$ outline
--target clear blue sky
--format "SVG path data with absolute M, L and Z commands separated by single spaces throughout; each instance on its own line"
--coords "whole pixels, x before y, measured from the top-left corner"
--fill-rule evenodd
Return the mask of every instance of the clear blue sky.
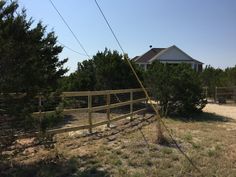
M 154 47 L 168 47 L 174 44 L 194 58 L 216 67 L 224 68 L 236 65 L 236 0 L 97 0 L 111 24 L 121 43 L 125 51 L 131 58 L 137 55 L 140 55 L 148 50 L 150 44 Z M 94 55 L 98 50 L 103 51 L 105 47 L 120 51 L 118 46 L 106 25 L 93 0 L 53 0 L 56 6 L 67 21 L 82 43 L 89 54 Z M 26 7 L 28 16 L 31 16 L 36 22 L 42 20 L 44 24 L 48 26 L 48 31 L 53 30 L 55 31 L 59 41 L 79 52 L 83 53 L 82 49 L 78 45 L 70 32 L 61 20 L 56 12 L 53 8 L 48 0 L 42 0 L 38 1 L 32 0 L 19 0 L 20 7 Z M 87 58 L 65 48 L 60 56 L 62 58 L 68 57 L 70 61 L 65 65 L 70 68 L 70 72 L 74 71 L 77 66 L 77 62 L 80 62 Z

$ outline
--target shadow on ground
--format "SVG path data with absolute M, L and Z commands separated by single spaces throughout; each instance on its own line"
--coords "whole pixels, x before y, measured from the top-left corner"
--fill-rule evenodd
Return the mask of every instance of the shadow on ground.
M 152 123 L 155 121 L 155 117 L 151 114 L 146 116 L 144 119 L 141 114 L 135 119 L 131 121 L 127 119 L 124 120 L 119 122 L 119 124 L 114 125 L 110 128 L 106 128 L 105 130 L 101 129 L 102 130 L 94 130 L 94 132 L 90 134 L 91 133 L 82 133 L 76 134 L 69 140 L 74 140 L 72 139 L 76 138 L 76 143 L 72 144 L 68 140 L 68 135 L 60 137 L 60 142 L 62 142 L 66 145 L 67 144 L 73 148 L 78 148 L 82 146 L 84 146 L 94 141 L 100 140 L 104 139 L 106 142 L 110 142 L 120 138 L 119 137 L 133 132 L 138 130 L 139 129 Z M 13 154 L 17 154 L 21 153 L 27 148 L 39 146 L 43 146 L 48 149 L 54 148 L 54 144 L 58 141 L 57 138 L 52 135 L 48 135 L 50 136 L 40 136 L 35 138 L 34 141 L 26 144 L 16 144 L 18 145 L 10 144 L 10 145 L 3 148 L 4 151 L 12 151 Z M 1 160 L 0 158 L 0 162 L 1 164 Z
M 236 122 L 236 120 L 232 118 L 219 115 L 212 113 L 203 112 L 195 114 L 194 114 L 190 116 L 181 116 L 183 117 L 177 116 L 173 116 L 169 118 L 174 119 L 186 122 L 192 121 L 193 122 Z
M 11 166 L 9 161 L 2 161 L 1 159 L 0 166 L 0 176 L 3 177 L 16 177 L 14 176 L 21 177 L 107 177 L 111 176 L 99 163 L 94 157 L 90 156 L 83 156 L 81 157 L 74 157 L 68 160 L 64 158 L 60 158 L 56 157 L 52 159 L 43 160 L 39 162 L 28 165 L 12 164 L 11 163 Z

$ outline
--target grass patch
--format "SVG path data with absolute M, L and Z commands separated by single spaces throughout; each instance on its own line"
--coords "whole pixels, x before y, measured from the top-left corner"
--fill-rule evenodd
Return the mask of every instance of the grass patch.
M 218 155 L 218 153 L 219 149 L 213 148 L 210 149 L 209 150 L 208 148 L 207 153 L 209 157 L 214 157 L 214 156 Z
M 191 142 L 193 138 L 192 137 L 191 133 L 189 132 L 188 132 L 184 135 L 184 139 L 189 142 Z
M 168 155 L 173 153 L 171 152 L 173 152 L 171 148 L 167 147 L 163 147 L 161 150 L 161 151 L 163 154 L 167 154 Z

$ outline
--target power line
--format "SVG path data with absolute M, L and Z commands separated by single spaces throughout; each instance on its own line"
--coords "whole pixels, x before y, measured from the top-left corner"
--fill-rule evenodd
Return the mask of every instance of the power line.
M 77 42 L 84 52 L 89 59 L 90 59 L 90 57 L 82 44 L 78 38 L 72 30 L 72 29 L 69 25 L 64 18 L 55 5 L 52 0 L 49 0 L 49 1 L 53 7 L 60 17 L 71 33 Z
M 83 56 L 88 56 L 86 54 L 82 53 L 79 52 L 71 48 L 64 44 L 59 41 L 56 41 L 64 47 L 71 51 Z
M 126 56 L 125 58 L 125 53 L 121 45 L 121 44 L 118 39 L 113 30 L 106 17 L 97 1 L 98 0 L 94 0 L 98 8 L 104 19 L 112 34 L 120 48 L 123 53 L 125 59 L 129 65 L 132 71 L 140 85 L 144 92 L 151 105 L 157 116 L 156 116 L 158 121 L 159 120 L 163 125 L 171 139 L 175 145 L 178 149 L 196 170 L 201 173 L 201 172 L 198 168 L 188 156 L 181 148 L 178 144 L 176 140 L 174 138 L 171 132 L 159 115 L 158 111 L 155 106 L 154 106 L 148 93 L 143 84 L 132 65 L 130 61 Z
M 121 44 L 116 36 L 116 34 L 114 32 L 107 19 L 101 8 L 96 0 L 95 1 L 95 2 L 104 19 L 106 22 L 106 23 L 108 26 L 110 30 L 113 35 L 113 36 L 115 39 L 121 50 L 124 55 L 125 53 L 121 45 Z
M 49 0 L 53 7 L 56 11 L 62 20 L 70 31 L 78 43 L 85 53 L 88 58 L 91 59 L 87 52 L 80 41 L 79 40 L 75 34 L 72 30 L 71 28 L 63 17 L 59 11 L 56 7 L 52 0 Z M 68 49 L 73 51 L 77 53 L 79 52 L 75 51 L 72 49 L 68 47 L 63 44 L 61 45 L 63 45 L 68 48 Z M 119 99 L 115 93 L 115 95 L 116 97 L 119 102 Z

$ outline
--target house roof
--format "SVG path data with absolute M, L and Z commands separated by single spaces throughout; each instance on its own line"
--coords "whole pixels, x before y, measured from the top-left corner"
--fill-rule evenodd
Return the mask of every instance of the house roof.
M 130 60 L 135 61 L 136 61 L 136 59 L 140 56 L 136 56 Z
M 189 61 L 192 61 L 203 64 L 203 63 L 195 59 L 194 59 L 190 56 L 174 45 L 172 46 L 171 46 L 167 48 L 153 48 L 148 51 L 142 55 L 138 57 L 137 56 L 132 59 L 133 60 L 136 62 L 141 63 L 147 63 L 152 62 L 152 61 L 157 59 L 158 60 L 161 55 L 165 53 L 172 48 L 176 48 L 177 49 L 185 55 L 191 60 Z M 166 61 L 170 61 L 172 60 L 168 60 Z M 173 61 L 177 61 L 177 60 L 173 60 Z M 182 60 L 179 60 L 179 61 L 183 61 Z M 160 60 L 163 61 L 165 60 Z M 183 60 L 184 61 L 185 61 L 187 60 Z
M 134 56 L 133 60 L 137 62 L 144 62 L 144 63 L 149 61 L 149 60 L 155 56 L 163 50 L 167 48 L 153 48 L 151 49 L 142 55 L 137 57 L 136 55 L 136 59 Z

